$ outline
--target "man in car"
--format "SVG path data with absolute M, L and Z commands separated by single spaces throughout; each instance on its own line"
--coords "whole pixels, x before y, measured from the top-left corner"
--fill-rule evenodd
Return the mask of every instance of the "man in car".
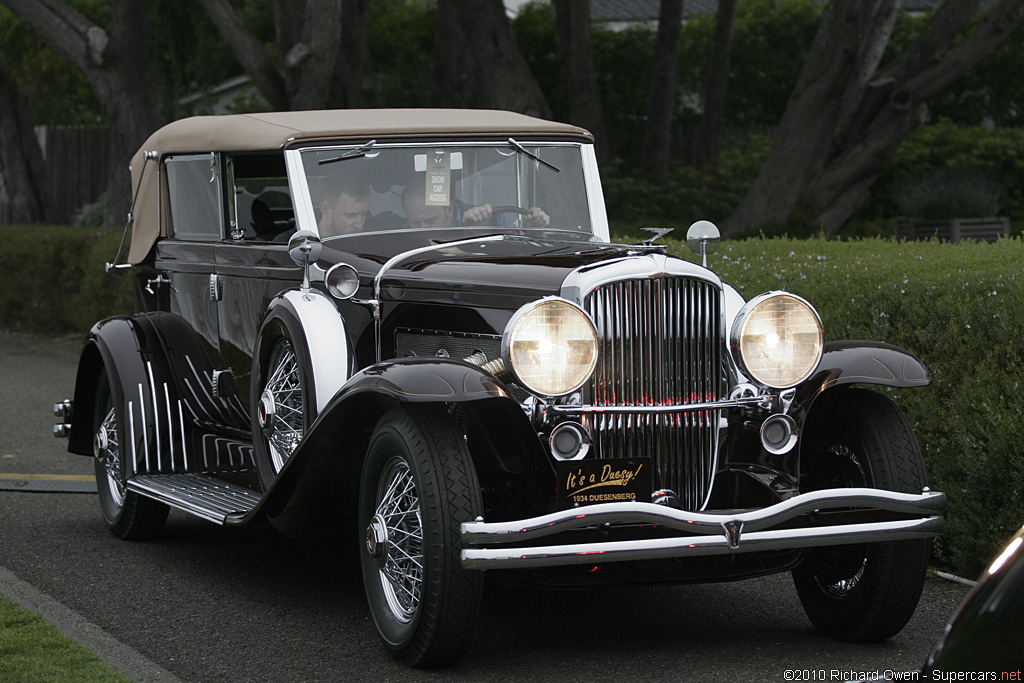
M 324 199 L 320 204 L 321 216 L 319 223 L 320 238 L 354 233 L 363 230 L 369 211 L 370 187 L 364 183 L 345 181 L 338 181 L 330 185 Z
M 426 200 L 426 183 L 422 180 L 412 180 L 405 188 L 402 194 L 402 203 L 408 225 L 414 228 L 439 228 L 470 225 L 486 225 L 491 221 L 493 210 L 490 204 L 472 206 L 453 197 L 447 205 L 427 205 Z M 550 218 L 540 207 L 532 207 L 529 212 L 523 216 L 523 225 L 529 227 L 547 227 L 550 223 Z M 506 215 L 498 224 L 507 227 L 512 225 Z

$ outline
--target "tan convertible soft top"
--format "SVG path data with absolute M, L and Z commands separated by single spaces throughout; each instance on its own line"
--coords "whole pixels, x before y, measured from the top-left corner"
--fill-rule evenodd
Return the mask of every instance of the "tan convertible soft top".
M 401 109 L 357 110 L 353 109 L 258 113 L 218 116 L 199 116 L 179 120 L 162 127 L 151 135 L 132 159 L 132 188 L 137 187 L 142 173 L 142 183 L 135 203 L 133 232 L 128 261 L 134 265 L 144 260 L 160 235 L 158 164 L 163 156 L 170 154 L 272 150 L 311 142 L 380 139 L 424 136 L 439 139 L 479 136 L 547 137 L 592 142 L 591 134 L 579 127 L 535 118 L 507 111 L 435 109 Z

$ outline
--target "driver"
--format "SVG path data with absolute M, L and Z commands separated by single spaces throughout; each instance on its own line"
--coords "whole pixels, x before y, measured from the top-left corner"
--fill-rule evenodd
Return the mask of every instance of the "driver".
M 426 183 L 413 181 L 406 186 L 402 194 L 402 203 L 408 225 L 414 228 L 440 228 L 470 225 L 484 225 L 492 218 L 493 212 L 490 204 L 472 206 L 454 197 L 448 205 L 426 205 Z M 540 207 L 533 207 L 523 217 L 523 225 L 530 227 L 547 227 L 550 223 L 550 218 Z

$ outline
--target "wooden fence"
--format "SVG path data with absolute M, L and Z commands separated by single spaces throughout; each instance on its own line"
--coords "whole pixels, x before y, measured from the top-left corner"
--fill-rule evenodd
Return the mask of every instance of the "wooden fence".
M 60 223 L 70 224 L 76 211 L 84 205 L 97 201 L 104 193 L 108 178 L 109 162 L 109 131 L 107 127 L 73 126 L 45 126 L 38 132 L 46 161 L 46 181 L 51 192 L 55 220 Z
M 109 131 L 107 127 L 89 126 L 43 126 L 36 128 L 36 135 L 42 149 L 45 161 L 45 182 L 50 191 L 54 222 L 61 224 L 70 224 L 75 214 L 82 206 L 95 202 L 101 198 L 106 188 L 109 165 L 108 151 Z M 0 224 L 10 224 L 13 220 L 10 207 L 6 200 L 6 188 L 0 187 Z

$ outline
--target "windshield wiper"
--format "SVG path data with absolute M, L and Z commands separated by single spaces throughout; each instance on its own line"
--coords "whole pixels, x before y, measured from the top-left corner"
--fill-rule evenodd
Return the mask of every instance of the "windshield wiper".
M 519 152 L 540 163 L 548 167 L 556 172 L 560 172 L 560 169 L 549 162 L 545 161 L 535 154 L 529 151 L 511 137 L 508 140 L 508 144 Z
M 372 140 L 359 147 L 351 150 L 350 150 L 340 155 L 340 156 L 319 160 L 317 164 L 321 165 L 357 158 L 364 157 L 375 144 L 376 140 Z

